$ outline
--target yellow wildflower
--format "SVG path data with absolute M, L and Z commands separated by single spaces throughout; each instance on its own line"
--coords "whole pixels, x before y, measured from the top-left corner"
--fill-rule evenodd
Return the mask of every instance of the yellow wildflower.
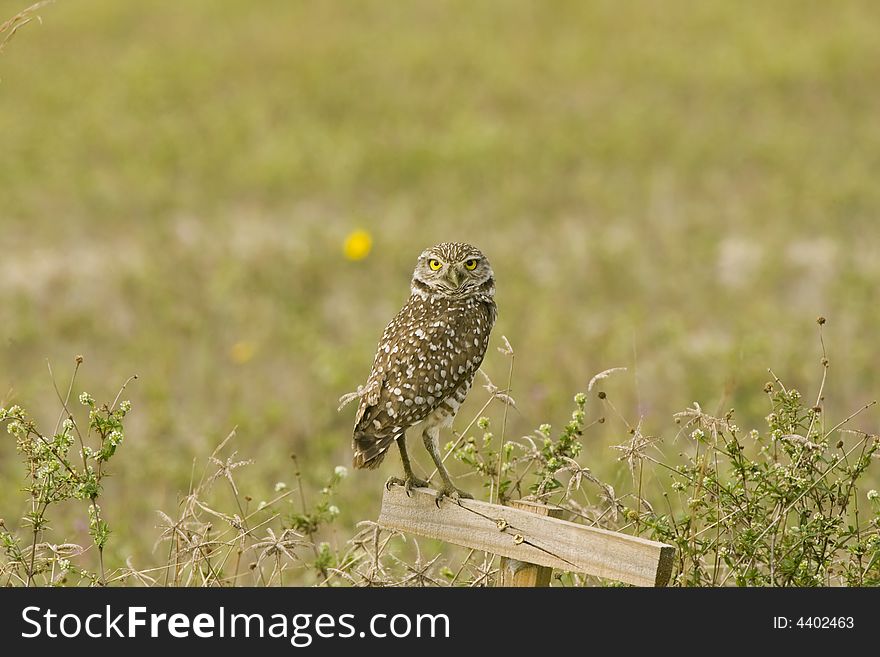
M 247 341 L 238 341 L 231 347 L 229 355 L 232 361 L 237 364 L 244 364 L 251 360 L 255 354 L 256 350 L 256 346 L 253 342 Z
M 366 258 L 370 253 L 372 246 L 372 238 L 369 232 L 362 230 L 355 230 L 346 237 L 343 247 L 345 258 L 351 261 L 357 261 Z

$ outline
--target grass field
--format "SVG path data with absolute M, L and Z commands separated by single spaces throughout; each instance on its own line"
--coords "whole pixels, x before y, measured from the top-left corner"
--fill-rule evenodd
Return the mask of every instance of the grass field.
M 713 412 L 736 408 L 737 423 L 747 429 L 764 423 L 768 367 L 806 394 L 819 386 L 822 353 L 813 320 L 823 314 L 830 366 L 823 412 L 835 422 L 879 395 L 876 286 L 880 276 L 880 120 L 880 34 L 872 2 L 553 2 L 265 2 L 58 0 L 7 43 L 0 56 L 0 406 L 18 402 L 51 426 L 59 410 L 45 361 L 65 386 L 78 353 L 85 357 L 76 387 L 109 400 L 132 373 L 126 442 L 105 483 L 104 511 L 114 530 L 107 558 L 152 563 L 157 509 L 174 509 L 194 470 L 235 426 L 238 456 L 254 460 L 239 482 L 257 500 L 271 498 L 276 482 L 295 486 L 290 454 L 296 453 L 308 488 L 317 490 L 336 465 L 349 465 L 352 407 L 337 414 L 337 399 L 365 380 L 381 329 L 405 299 L 414 258 L 428 244 L 454 239 L 475 243 L 489 256 L 497 276 L 499 318 L 484 369 L 498 386 L 506 384 L 509 360 L 494 350 L 505 334 L 516 350 L 508 436 L 568 422 L 572 398 L 599 370 L 628 367 L 606 384 L 618 410 L 664 441 L 658 446 L 669 460 L 684 450 L 671 416 L 696 400 Z M 338 485 L 336 540 L 344 543 L 359 520 L 377 517 L 382 481 L 400 467 L 395 456 L 377 473 L 354 472 Z M 610 447 L 626 439 L 617 423 L 593 428 L 580 459 L 614 486 L 628 483 L 631 472 Z M 24 512 L 22 468 L 12 440 L 0 442 L 0 515 L 13 524 Z M 476 387 L 455 426 L 461 430 L 489 396 Z M 369 253 L 345 253 L 345 240 L 359 229 L 372 239 Z M 0 17 L 22 10 L 21 0 L 0 0 Z M 79 534 L 86 530 L 60 516 L 52 526 Z M 877 431 L 877 414 L 860 416 L 860 429 Z M 418 445 L 412 451 L 423 470 L 429 459 Z

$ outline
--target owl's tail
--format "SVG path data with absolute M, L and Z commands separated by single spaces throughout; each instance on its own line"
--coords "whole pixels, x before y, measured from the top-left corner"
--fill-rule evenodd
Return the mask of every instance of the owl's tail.
M 354 452 L 353 463 L 353 467 L 357 469 L 374 469 L 378 467 L 386 455 L 389 447 L 395 440 L 395 436 L 391 434 L 379 436 L 361 431 L 355 431 L 353 438 L 353 448 Z

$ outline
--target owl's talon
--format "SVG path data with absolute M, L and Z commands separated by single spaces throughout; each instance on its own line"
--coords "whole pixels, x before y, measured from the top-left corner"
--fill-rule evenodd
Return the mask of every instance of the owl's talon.
M 440 503 L 443 498 L 448 498 L 457 504 L 460 504 L 460 499 L 474 499 L 472 494 L 452 486 L 444 486 L 437 494 L 435 498 L 435 503 L 439 510 L 440 507 Z
M 430 482 L 412 476 L 404 479 L 397 477 L 390 477 L 385 483 L 386 490 L 390 490 L 392 485 L 399 485 L 403 486 L 408 497 L 412 497 L 412 488 L 428 487 L 430 486 Z

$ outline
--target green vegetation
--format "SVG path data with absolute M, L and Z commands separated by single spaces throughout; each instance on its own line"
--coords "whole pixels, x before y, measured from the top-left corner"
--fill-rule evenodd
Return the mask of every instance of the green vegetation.
M 727 3 L 497 2 L 262 2 L 58 0 L 0 51 L 0 328 L 0 408 L 26 407 L 36 432 L 54 445 L 48 452 L 16 454 L 17 435 L 0 442 L 0 510 L 4 537 L 27 555 L 48 489 L 21 465 L 65 449 L 69 481 L 52 480 L 46 542 L 90 547 L 80 555 L 40 553 L 39 584 L 54 581 L 64 558 L 80 569 L 67 583 L 140 578 L 144 583 L 321 582 L 330 570 L 348 564 L 332 582 L 429 581 L 397 562 L 357 575 L 356 554 L 370 554 L 375 520 L 385 478 L 400 468 L 394 457 L 377 472 L 348 472 L 352 408 L 336 413 L 337 399 L 364 381 L 380 331 L 404 300 L 414 258 L 425 245 L 449 239 L 472 241 L 488 254 L 498 277 L 499 320 L 483 370 L 498 387 L 475 388 L 456 422 L 454 471 L 463 487 L 485 498 L 542 494 L 604 524 L 676 543 L 680 584 L 877 584 L 877 504 L 876 413 L 871 409 L 835 427 L 878 396 L 875 288 L 879 277 L 880 150 L 880 38 L 871 3 Z M 96 468 L 109 435 L 92 427 L 92 462 L 57 429 L 58 395 L 75 370 L 74 354 L 85 355 L 72 392 L 110 401 L 130 375 L 124 443 L 106 467 Z M 484 583 L 488 569 L 453 547 L 430 575 L 443 581 Z M 442 546 L 395 539 L 383 549 L 424 567 Z M 593 372 L 626 366 L 602 383 L 588 390 Z M 827 353 L 809 323 L 824 314 Z M 413 444 L 416 471 L 430 474 L 425 451 Z M 584 392 L 583 419 L 570 417 L 574 392 Z M 0 0 L 3 18 L 23 9 L 19 0 Z M 764 394 L 770 366 L 786 381 Z M 116 406 L 90 408 L 109 423 Z M 98 497 L 83 488 L 100 472 Z M 286 571 L 286 549 L 303 563 Z M 85 434 L 95 418 L 72 418 Z M 94 504 L 108 535 L 87 514 Z M 821 390 L 807 402 L 788 393 Z M 234 427 L 235 439 L 214 451 Z

